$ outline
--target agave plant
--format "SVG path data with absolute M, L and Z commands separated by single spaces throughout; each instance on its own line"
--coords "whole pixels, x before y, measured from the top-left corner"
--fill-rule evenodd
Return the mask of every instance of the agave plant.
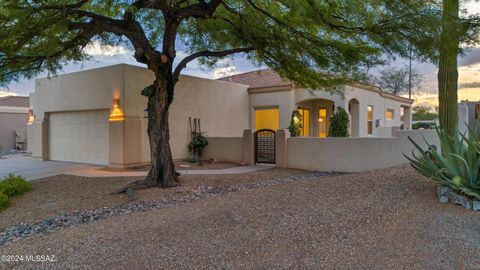
M 412 157 L 405 156 L 410 162 L 413 168 L 423 175 L 443 185 L 448 186 L 457 191 L 464 194 L 468 197 L 475 199 L 480 200 L 480 137 L 475 133 L 476 128 L 469 127 L 468 135 L 457 133 L 454 137 L 450 136 L 441 128 L 436 128 L 441 144 L 441 150 L 438 150 L 436 147 L 425 140 L 428 147 L 426 151 L 409 137 L 409 139 L 418 151 L 419 154 L 415 154 L 412 150 Z

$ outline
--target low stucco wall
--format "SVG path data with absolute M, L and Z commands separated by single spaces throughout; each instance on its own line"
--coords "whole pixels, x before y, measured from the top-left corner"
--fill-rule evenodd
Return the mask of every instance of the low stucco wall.
M 207 137 L 208 142 L 208 146 L 204 150 L 203 157 L 208 160 L 209 159 L 215 159 L 219 161 L 238 163 L 242 163 L 243 153 L 243 137 Z
M 426 146 L 423 139 L 423 135 L 427 141 L 436 145 L 439 147 L 440 143 L 435 130 L 422 130 L 420 131 L 398 131 L 395 138 L 326 138 L 322 139 L 318 138 L 289 138 L 287 141 L 288 168 L 293 168 L 311 170 L 349 172 L 357 172 L 381 169 L 409 163 L 403 155 L 403 153 L 410 155 L 414 147 L 408 139 L 409 136 L 422 147 Z

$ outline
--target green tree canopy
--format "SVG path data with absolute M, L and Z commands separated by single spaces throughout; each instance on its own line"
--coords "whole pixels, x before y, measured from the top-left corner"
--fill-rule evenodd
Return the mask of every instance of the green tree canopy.
M 362 1 L 346 0 L 340 1 L 294 0 L 272 1 L 262 0 L 162 1 L 145 0 L 129 1 L 108 0 L 102 1 L 72 0 L 42 1 L 16 0 L 0 1 L 0 82 L 6 83 L 24 76 L 28 78 L 46 70 L 54 74 L 68 61 L 81 61 L 88 57 L 82 49 L 93 40 L 112 45 L 123 43 L 134 47 L 136 60 L 147 65 L 155 52 L 175 58 L 176 43 L 179 39 L 191 55 L 182 61 L 174 76 L 178 77 L 182 67 L 192 60 L 201 57 L 201 64 L 214 65 L 218 57 L 244 51 L 250 60 L 270 66 L 289 79 L 311 87 L 336 83 L 339 78 L 317 74 L 320 70 L 328 74 L 353 76 L 362 68 L 378 63 L 384 52 L 406 54 L 407 42 L 412 41 L 420 55 L 429 57 L 435 55 L 429 42 L 437 35 L 432 19 L 436 19 L 437 9 L 426 1 L 384 1 L 376 0 Z M 168 16 L 175 16 L 179 22 L 169 22 Z M 418 25 L 425 25 L 425 31 L 418 31 Z M 172 25 L 176 26 L 173 32 L 165 32 Z

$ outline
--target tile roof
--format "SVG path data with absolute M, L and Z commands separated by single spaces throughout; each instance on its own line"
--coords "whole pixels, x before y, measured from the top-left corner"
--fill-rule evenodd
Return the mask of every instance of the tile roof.
M 16 107 L 29 108 L 29 97 L 21 96 L 7 96 L 3 97 L 0 97 L 0 106 L 11 107 Z
M 276 72 L 272 69 L 263 69 L 230 76 L 217 79 L 224 81 L 249 85 L 249 89 L 257 89 L 275 87 L 292 87 L 293 83 L 289 81 L 284 79 Z M 359 86 L 365 89 L 371 89 L 377 92 L 384 97 L 390 97 L 396 99 L 400 99 L 409 102 L 413 102 L 413 100 L 403 97 L 385 92 L 378 86 L 360 82 L 357 82 L 353 85 Z
M 292 86 L 292 83 L 287 80 L 285 80 L 277 73 L 272 69 L 264 69 L 262 70 L 257 70 L 236 75 L 226 77 L 218 79 L 224 81 L 249 85 L 251 89 L 260 88 L 277 87 L 288 86 Z

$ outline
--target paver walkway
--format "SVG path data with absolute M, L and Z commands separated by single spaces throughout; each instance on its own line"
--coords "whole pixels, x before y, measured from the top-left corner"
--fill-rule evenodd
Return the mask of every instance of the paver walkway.
M 183 169 L 177 171 L 182 175 L 203 175 L 226 174 L 241 174 L 264 170 L 272 168 L 272 166 L 264 165 L 256 165 L 254 166 L 243 166 L 221 169 L 197 170 L 193 170 Z M 71 171 L 65 172 L 62 174 L 71 175 L 85 177 L 125 177 L 144 176 L 148 173 L 145 171 L 123 172 L 115 172 L 100 170 L 94 167 L 89 167 L 85 168 L 76 169 Z
M 144 176 L 148 173 L 145 171 L 115 172 L 100 170 L 103 166 L 76 163 L 52 161 L 43 161 L 41 160 L 23 156 L 16 156 L 7 158 L 0 159 L 0 178 L 2 178 L 10 173 L 23 176 L 26 180 L 33 180 L 62 174 L 86 177 L 127 177 Z M 272 168 L 272 166 L 266 165 L 258 165 L 254 166 L 242 166 L 223 169 L 196 170 L 192 169 L 182 169 L 178 171 L 183 175 L 197 175 L 220 174 L 242 174 Z

